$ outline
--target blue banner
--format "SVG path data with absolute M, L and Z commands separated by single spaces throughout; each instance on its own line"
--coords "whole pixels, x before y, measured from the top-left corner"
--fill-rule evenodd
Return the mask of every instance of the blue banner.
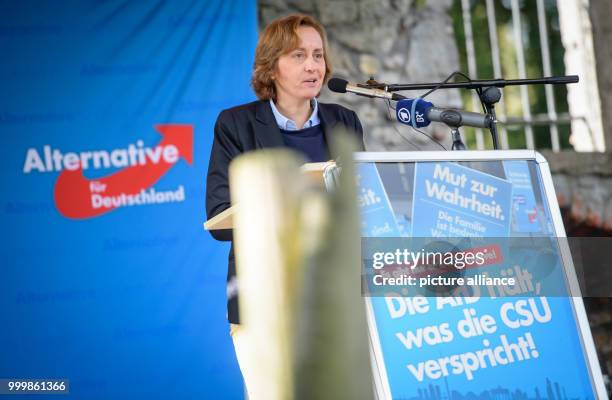
M 552 233 L 552 228 L 544 211 L 542 204 L 537 202 L 534 190 L 538 190 L 532 184 L 532 172 L 529 167 L 529 162 L 522 160 L 507 160 L 503 162 L 505 173 L 513 188 L 511 213 L 512 211 L 512 215 L 511 219 L 512 223 L 511 229 L 513 233 L 519 234 L 532 233 L 548 234 Z
M 400 236 L 400 229 L 397 223 L 388 198 L 375 165 L 372 163 L 361 163 L 357 165 L 357 174 L 356 179 L 359 190 L 358 199 L 361 215 L 362 235 L 365 237 L 389 237 Z
M 428 162 L 415 164 L 412 236 L 433 237 L 507 237 L 510 221 L 510 203 L 513 184 L 503 179 L 453 163 L 436 163 Z
M 520 296 L 464 297 L 407 296 L 410 292 L 406 286 L 386 287 L 383 296 L 369 298 L 374 344 L 378 367 L 393 399 L 425 400 L 436 399 L 484 399 L 501 398 L 526 399 L 595 399 L 595 394 L 573 307 L 565 287 L 564 269 L 557 264 L 553 273 L 547 269 L 540 278 L 533 274 L 536 280 L 545 278 L 556 285 L 555 298 L 538 295 L 538 284 L 519 292 Z M 511 212 L 512 193 L 519 193 L 537 204 L 543 227 L 551 227 L 550 212 L 546 206 L 541 176 L 534 162 L 506 165 L 499 161 L 477 163 L 482 169 L 451 163 L 424 162 L 410 163 L 360 163 L 359 171 L 369 171 L 370 176 L 379 175 L 382 187 L 375 190 L 376 198 L 389 198 L 374 215 L 361 201 L 366 228 L 389 221 L 388 216 L 404 212 L 407 204 L 412 204 L 411 212 L 405 216 L 411 223 L 413 237 L 506 237 L 511 234 L 510 227 L 521 227 L 516 212 Z M 512 266 L 526 256 L 538 261 L 538 268 L 548 268 L 540 262 L 543 255 L 500 247 Z M 363 175 L 358 181 L 362 194 L 372 187 L 372 180 L 364 180 Z M 547 228 L 538 230 L 541 240 L 556 239 Z M 377 235 L 365 228 L 362 237 L 390 237 L 392 232 Z M 523 279 L 514 267 L 502 273 L 518 279 Z M 389 262 L 396 268 L 397 259 L 390 253 Z M 534 169 L 535 173 L 526 175 L 525 167 Z M 387 254 L 373 261 L 386 260 Z M 366 240 L 374 246 L 378 241 Z M 415 182 L 412 187 L 405 182 Z
M 1 252 L 3 264 L 0 274 L 0 378 L 39 379 L 69 379 L 71 399 L 197 398 L 241 398 L 243 390 L 226 319 L 225 290 L 228 245 L 216 243 L 203 229 L 205 180 L 214 122 L 220 110 L 255 99 L 249 85 L 257 35 L 255 1 L 163 1 L 1 2 L 0 49 L 4 59 L 0 66 L 0 133 L 9 141 L 2 153 L 0 200 L 4 241 Z

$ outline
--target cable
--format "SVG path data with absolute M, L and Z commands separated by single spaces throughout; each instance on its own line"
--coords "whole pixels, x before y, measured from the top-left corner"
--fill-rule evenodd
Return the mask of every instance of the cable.
M 437 85 L 421 96 L 417 99 L 423 99 L 432 93 L 437 90 L 445 84 L 452 78 L 458 75 L 464 77 L 468 82 L 472 82 L 471 78 L 465 74 L 459 71 L 454 71 L 442 82 Z M 479 100 L 484 113 L 487 114 L 488 112 L 484 101 L 482 97 L 483 89 L 480 87 L 475 88 Z M 413 129 L 417 130 L 416 127 L 413 127 Z
M 393 128 L 396 132 L 405 142 L 414 147 L 418 150 L 422 150 L 423 149 L 414 143 L 408 138 L 403 135 L 399 130 L 396 125 L 397 124 L 391 124 Z M 388 112 L 388 116 L 390 120 L 393 120 L 393 116 L 391 112 L 391 109 L 393 109 L 391 105 L 390 100 L 386 100 L 388 106 L 387 110 Z
M 423 99 L 441 87 L 446 83 L 452 78 L 457 75 L 462 76 L 470 82 L 473 81 L 468 76 L 459 71 L 454 71 L 443 81 L 433 88 L 421 96 L 418 97 L 418 99 Z M 423 135 L 442 148 L 446 151 L 449 150 L 441 144 L 441 143 L 430 136 L 424 132 L 418 129 L 414 126 L 410 127 Z M 389 109 L 393 109 L 394 108 L 390 105 L 390 101 L 387 100 Z M 399 133 L 397 129 L 395 130 Z M 401 134 L 399 135 L 404 137 Z
M 445 84 L 452 78 L 457 75 L 459 75 L 465 78 L 468 82 L 472 82 L 471 78 L 463 73 L 459 71 L 454 71 L 443 81 L 441 82 L 435 87 L 424 94 L 424 95 L 420 96 L 420 98 L 424 98 L 430 94 L 437 90 Z

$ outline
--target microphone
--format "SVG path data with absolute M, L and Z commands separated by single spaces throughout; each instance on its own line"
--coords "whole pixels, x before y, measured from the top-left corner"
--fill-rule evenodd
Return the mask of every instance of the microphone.
M 419 128 L 428 126 L 432 121 L 441 122 L 451 127 L 455 127 L 466 126 L 484 128 L 490 128 L 493 121 L 490 115 L 483 114 L 459 110 L 434 107 L 432 103 L 421 99 L 401 99 L 396 106 L 396 116 L 398 121 L 404 124 Z
M 328 83 L 328 88 L 333 92 L 339 93 L 343 93 L 350 92 L 362 96 L 374 98 L 383 98 L 396 101 L 403 99 L 406 99 L 406 97 L 395 93 L 391 93 L 384 90 L 378 89 L 364 88 L 340 78 L 331 78 Z

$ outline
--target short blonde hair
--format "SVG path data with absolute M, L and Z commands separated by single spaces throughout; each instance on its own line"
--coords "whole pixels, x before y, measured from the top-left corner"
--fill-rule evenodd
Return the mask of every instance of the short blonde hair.
M 328 47 L 326 33 L 322 25 L 314 18 L 310 16 L 302 14 L 294 14 L 274 20 L 266 27 L 261 35 L 257 44 L 251 84 L 258 98 L 262 100 L 266 100 L 271 99 L 275 101 L 277 96 L 273 78 L 277 65 L 278 60 L 281 56 L 290 52 L 299 47 L 300 39 L 298 35 L 298 28 L 304 26 L 313 28 L 320 34 L 323 44 L 323 56 L 325 61 L 326 69 L 323 83 L 325 84 L 329 78 L 332 72 L 331 65 L 328 58 Z

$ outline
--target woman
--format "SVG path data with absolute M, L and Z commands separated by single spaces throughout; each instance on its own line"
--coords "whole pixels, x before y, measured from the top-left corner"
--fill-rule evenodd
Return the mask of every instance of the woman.
M 233 159 L 245 151 L 273 147 L 289 147 L 301 153 L 312 163 L 331 159 L 327 145 L 333 126 L 342 125 L 359 137 L 359 144 L 363 143 L 362 127 L 355 113 L 339 105 L 318 103 L 316 99 L 331 73 L 325 30 L 315 19 L 309 16 L 295 14 L 273 21 L 264 29 L 257 44 L 252 81 L 252 85 L 259 100 L 254 102 L 221 111 L 216 123 L 207 179 L 206 207 L 208 220 L 230 206 L 228 175 L 228 166 Z M 243 375 L 247 369 L 240 357 L 238 306 L 233 245 L 229 255 L 227 295 L 228 299 L 228 319 L 231 324 L 232 336 Z M 216 240 L 232 241 L 231 230 L 211 231 Z

